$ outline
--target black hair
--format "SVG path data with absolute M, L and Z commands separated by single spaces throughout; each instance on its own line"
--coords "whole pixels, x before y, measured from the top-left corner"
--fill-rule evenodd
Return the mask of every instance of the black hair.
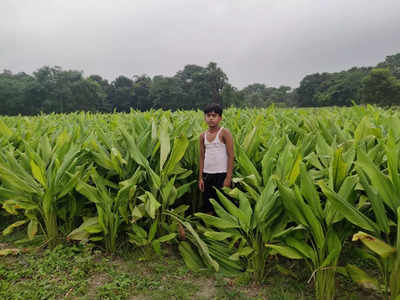
M 220 104 L 214 103 L 209 103 L 204 109 L 204 114 L 210 113 L 213 112 L 219 114 L 221 117 L 222 115 L 223 109 Z

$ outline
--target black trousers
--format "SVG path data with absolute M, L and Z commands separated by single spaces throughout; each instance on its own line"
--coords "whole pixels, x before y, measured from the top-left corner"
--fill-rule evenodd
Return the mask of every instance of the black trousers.
M 215 187 L 219 189 L 223 187 L 224 181 L 226 177 L 226 173 L 217 173 L 213 174 L 203 173 L 204 188 L 203 199 L 203 205 L 202 210 L 203 212 L 207 212 L 214 211 L 214 209 L 210 201 L 211 198 L 217 200 L 215 201 L 219 201 L 217 194 L 214 188 Z

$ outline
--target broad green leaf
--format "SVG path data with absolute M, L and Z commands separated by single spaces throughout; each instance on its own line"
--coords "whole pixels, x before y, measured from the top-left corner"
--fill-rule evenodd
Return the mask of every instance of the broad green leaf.
M 183 135 L 180 136 L 175 138 L 172 151 L 168 160 L 165 167 L 165 174 L 169 175 L 170 174 L 172 173 L 176 165 L 182 158 L 189 144 L 189 140 Z
M 369 184 L 364 172 L 362 170 L 358 170 L 360 181 L 364 188 L 366 192 L 373 211 L 375 215 L 377 223 L 379 226 L 380 230 L 388 234 L 390 233 L 389 220 L 387 214 L 387 212 L 385 208 L 384 203 L 381 197 L 373 186 Z
M 194 251 L 188 242 L 183 241 L 179 244 L 178 248 L 181 255 L 187 267 L 191 270 L 197 272 L 205 269 L 205 266 L 202 261 L 199 255 L 196 253 Z
M 302 157 L 300 153 L 299 153 L 288 176 L 288 181 L 290 185 L 293 185 L 295 182 L 300 173 L 300 166 L 302 159 Z
M 303 255 L 303 258 L 309 258 L 314 264 L 318 261 L 317 260 L 316 254 L 312 247 L 305 241 L 307 240 L 299 240 L 291 236 L 290 236 L 286 238 L 285 239 L 285 243 L 292 248 L 296 250 Z
M 164 116 L 163 116 L 160 123 L 159 137 L 160 145 L 160 171 L 164 170 L 163 169 L 164 163 L 165 163 L 170 152 L 170 138 L 168 132 L 169 127 L 169 123 L 168 119 Z
M 349 275 L 352 279 L 355 282 L 365 288 L 370 289 L 376 290 L 380 291 L 378 280 L 375 278 L 370 277 L 369 275 L 358 267 L 354 265 L 350 264 L 349 264 L 347 265 L 346 266 L 346 270 Z
M 135 234 L 136 235 L 141 238 L 141 239 L 146 240 L 148 239 L 148 235 L 145 229 L 144 229 L 140 226 L 136 224 L 133 223 L 131 226 L 132 229 Z
M 98 217 L 92 217 L 87 219 L 81 224 L 81 225 L 70 233 L 68 234 L 67 239 L 76 240 L 87 240 L 90 234 L 89 233 L 86 229 L 87 227 L 92 226 L 98 224 Z
M 335 191 L 338 191 L 342 183 L 346 176 L 347 166 L 347 165 L 343 159 L 342 155 L 343 149 L 344 148 L 340 147 L 339 148 L 333 151 L 333 154 L 331 162 L 329 168 L 329 174 L 330 188 Z
M 221 241 L 225 240 L 230 237 L 232 237 L 232 233 L 225 232 L 207 231 L 203 233 L 205 236 L 210 238 L 214 240 Z
M 217 189 L 215 189 L 218 197 L 220 201 L 222 204 L 230 214 L 238 219 L 240 223 L 242 228 L 247 232 L 249 229 L 250 225 L 250 221 L 251 215 L 246 215 L 246 212 L 242 210 L 235 205 L 221 192 Z
M 295 188 L 296 196 L 297 196 L 298 206 L 301 210 L 306 220 L 307 224 L 310 228 L 317 247 L 320 249 L 323 247 L 325 238 L 321 223 L 320 222 L 314 214 L 310 206 L 305 203 L 300 193 L 298 186 L 296 184 Z
M 27 220 L 20 220 L 22 221 L 18 221 L 8 226 L 4 229 L 2 233 L 3 235 L 7 235 L 11 233 L 12 233 L 15 228 L 23 225 L 29 221 Z
M 326 235 L 327 243 L 327 250 L 328 254 L 320 266 L 320 267 L 335 266 L 336 266 L 338 260 L 341 252 L 342 247 L 342 243 L 333 228 L 334 227 L 330 227 Z
M 363 244 L 383 258 L 385 258 L 396 253 L 396 249 L 381 240 L 376 238 L 370 234 L 359 231 L 358 233 L 354 234 L 352 240 L 355 241 L 360 240 Z
M 394 211 L 396 207 L 400 206 L 400 199 L 398 195 L 394 192 L 393 187 L 390 181 L 384 173 L 380 171 L 376 165 L 372 162 L 364 152 L 360 150 L 357 154 L 358 160 L 357 158 L 356 164 L 360 166 L 363 171 L 367 174 L 370 179 L 373 186 L 377 189 L 379 194 L 380 194 L 387 205 Z
M 145 157 L 141 152 L 139 149 L 133 136 L 129 134 L 125 128 L 120 128 L 120 130 L 123 136 L 124 137 L 128 147 L 128 152 L 129 152 L 132 159 L 138 164 L 147 169 L 149 167 L 149 163 Z
M 38 221 L 36 220 L 31 220 L 28 225 L 27 231 L 29 239 L 32 240 L 36 234 L 38 230 Z
M 171 233 L 160 237 L 157 239 L 155 240 L 161 243 L 163 243 L 171 240 L 175 238 L 178 235 L 175 233 Z
M 233 224 L 235 224 L 239 225 L 237 217 L 234 216 L 228 213 L 216 200 L 212 199 L 210 199 L 210 201 L 214 208 L 216 215 L 221 218 L 224 219 Z
M 194 215 L 197 217 L 201 218 L 206 224 L 213 226 L 220 229 L 239 228 L 239 224 L 231 222 L 231 221 L 217 217 L 202 213 L 195 213 Z
M 269 244 L 265 244 L 266 247 L 274 250 L 279 254 L 285 257 L 292 259 L 304 259 L 304 256 L 299 252 L 293 248 L 286 246 L 277 245 Z
M 145 211 L 144 205 L 143 204 L 139 206 L 135 206 L 133 210 L 132 211 L 132 222 L 135 222 L 143 217 L 144 217 Z
M 38 165 L 32 160 L 31 159 L 30 163 L 32 171 L 32 173 L 35 179 L 42 184 L 43 187 L 46 187 L 46 183 L 44 175 L 42 171 Z
M 156 212 L 161 205 L 155 198 L 154 195 L 149 192 L 146 191 L 147 199 L 145 203 L 145 209 L 149 216 L 153 219 L 155 218 Z
M 250 255 L 250 254 L 254 252 L 254 249 L 250 247 L 244 247 L 230 256 L 229 259 L 236 261 L 239 260 L 240 257 L 246 257 Z
M 240 146 L 238 147 L 237 148 L 237 159 L 239 167 L 244 174 L 246 176 L 250 175 L 254 175 L 256 179 L 257 186 L 261 185 L 261 177 L 259 173 L 256 168 L 243 149 L 242 150 Z
M 148 240 L 150 241 L 154 240 L 155 237 L 157 232 L 158 226 L 158 220 L 156 220 L 151 224 L 148 236 Z
M 280 196 L 285 207 L 288 213 L 294 220 L 300 224 L 307 226 L 308 226 L 308 224 L 298 204 L 295 193 L 290 189 L 285 186 L 278 180 L 277 182 Z
M 278 196 L 278 193 L 274 190 L 276 190 L 276 185 L 272 179 L 269 179 L 260 196 L 256 203 L 254 210 L 254 221 L 255 225 L 257 225 L 262 224 L 265 220 L 265 219 L 269 214 L 275 208 Z
M 197 246 L 202 256 L 205 260 L 214 270 L 218 272 L 219 270 L 219 265 L 211 256 L 209 250 L 206 243 L 200 238 L 198 234 L 193 228 L 191 224 L 187 222 L 181 222 L 187 229 L 191 235 L 192 235 Z
M 379 232 L 375 223 L 365 216 L 358 210 L 351 205 L 338 194 L 334 192 L 327 187 L 322 183 L 318 183 L 321 189 L 328 199 L 345 218 L 352 223 L 364 229 L 375 232 Z
M 6 136 L 4 137 L 9 138 L 13 135 L 13 131 L 7 127 L 7 126 L 1 119 L 0 121 L 0 136 Z
M 314 214 L 316 215 L 319 220 L 323 220 L 323 213 L 320 198 L 310 175 L 307 171 L 305 165 L 301 164 L 300 172 L 301 184 L 301 191 L 302 195 L 306 198 L 312 209 Z
M 99 225 L 101 224 L 95 224 L 91 225 L 85 226 L 84 230 L 88 232 L 90 234 L 94 234 L 103 232 L 103 230 L 102 226 Z

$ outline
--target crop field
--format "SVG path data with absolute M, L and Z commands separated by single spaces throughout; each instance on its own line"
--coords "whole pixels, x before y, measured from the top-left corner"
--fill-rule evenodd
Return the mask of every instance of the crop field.
M 199 162 L 199 134 L 206 129 L 202 111 L 132 111 L 127 114 L 96 114 L 86 113 L 41 115 L 34 117 L 0 117 L 0 231 L 0 298 L 5 299 L 138 299 L 154 298 L 201 299 L 357 299 L 361 298 L 400 300 L 400 112 L 371 106 L 355 106 L 347 108 L 287 109 L 270 107 L 266 109 L 228 109 L 224 111 L 222 125 L 231 131 L 234 139 L 235 162 L 233 176 L 234 188 L 217 191 L 218 199 L 212 200 L 214 214 L 202 213 L 202 198 L 197 186 Z

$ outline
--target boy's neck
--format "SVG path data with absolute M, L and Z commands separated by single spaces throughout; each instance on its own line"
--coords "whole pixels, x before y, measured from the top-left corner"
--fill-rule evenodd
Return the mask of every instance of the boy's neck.
M 220 126 L 218 125 L 214 127 L 209 127 L 208 130 L 210 133 L 214 133 L 218 131 L 220 128 Z

